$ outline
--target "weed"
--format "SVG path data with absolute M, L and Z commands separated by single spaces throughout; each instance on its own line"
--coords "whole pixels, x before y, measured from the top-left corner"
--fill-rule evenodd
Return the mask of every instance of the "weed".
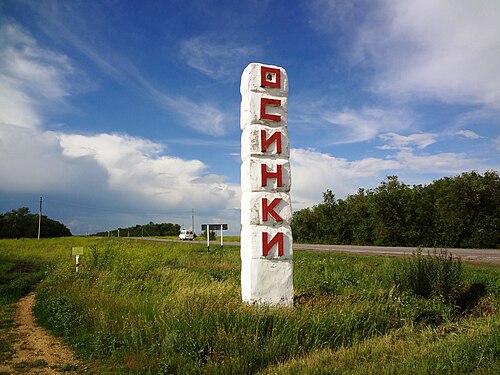
M 420 247 L 408 262 L 403 269 L 403 273 L 400 280 L 403 290 L 408 290 L 419 296 L 426 298 L 439 298 L 449 305 L 455 306 L 458 298 L 463 289 L 462 264 L 459 258 L 454 258 L 451 253 L 445 250 L 435 251 L 431 254 L 423 255 Z

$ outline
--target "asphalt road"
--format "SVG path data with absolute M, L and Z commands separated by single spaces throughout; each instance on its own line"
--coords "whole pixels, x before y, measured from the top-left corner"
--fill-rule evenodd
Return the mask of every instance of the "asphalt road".
M 305 244 L 293 243 L 293 251 L 309 251 L 339 253 L 350 253 L 367 255 L 386 256 L 409 256 L 418 248 L 412 247 L 394 247 L 372 246 L 331 245 L 313 244 Z M 472 261 L 492 264 L 500 266 L 500 249 L 445 249 L 454 256 L 459 257 L 465 261 Z M 136 239 L 158 241 L 173 241 L 177 242 L 177 240 L 162 239 L 156 238 L 134 238 Z M 422 248 L 422 254 L 430 253 L 432 255 L 435 249 L 431 248 Z M 224 245 L 231 246 L 239 246 L 240 242 L 224 242 Z M 210 245 L 215 247 L 220 246 L 220 241 L 210 241 Z M 206 244 L 206 241 L 199 241 L 195 240 L 190 243 Z

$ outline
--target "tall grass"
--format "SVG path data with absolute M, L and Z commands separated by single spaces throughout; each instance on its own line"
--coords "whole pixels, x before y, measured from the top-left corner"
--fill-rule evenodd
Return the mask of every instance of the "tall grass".
M 460 314 L 442 298 L 433 295 L 422 297 L 415 293 L 398 289 L 393 277 L 411 260 L 308 253 L 296 253 L 294 275 L 296 299 L 294 308 L 264 308 L 241 303 L 239 249 L 228 246 L 208 252 L 203 244 L 183 243 L 154 243 L 120 239 L 75 239 L 77 243 L 67 240 L 54 241 L 0 242 L 0 252 L 38 260 L 46 265 L 50 270 L 37 291 L 36 315 L 41 323 L 68 340 L 82 358 L 102 364 L 96 372 L 152 374 L 172 373 L 241 374 L 269 371 L 279 364 L 305 360 L 317 353 L 341 353 L 387 337 L 398 336 L 398 332 L 410 332 L 402 340 L 404 345 L 412 335 L 456 324 L 475 315 L 498 317 L 499 281 L 495 279 L 496 269 L 488 269 L 479 276 L 471 267 L 463 267 L 463 289 L 479 281 L 485 284 L 488 291 L 464 312 Z M 79 273 L 75 272 L 74 261 L 69 254 L 71 246 L 85 246 L 85 254 L 81 257 Z M 488 354 L 496 345 L 494 340 Z
M 462 272 L 462 264 L 460 258 L 454 258 L 452 254 L 443 249 L 439 251 L 435 250 L 432 254 L 423 255 L 421 249 L 418 249 L 410 260 L 404 265 L 401 281 L 402 287 L 407 290 L 411 291 L 417 295 L 425 298 L 436 297 L 441 298 L 446 304 L 455 305 L 464 288 L 464 284 Z

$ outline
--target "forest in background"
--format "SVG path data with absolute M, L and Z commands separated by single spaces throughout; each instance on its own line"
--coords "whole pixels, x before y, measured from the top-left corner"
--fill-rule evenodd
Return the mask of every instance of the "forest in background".
M 39 214 L 31 214 L 28 208 L 23 207 L 21 208 L 12 210 L 6 213 L 0 214 L 0 238 L 38 238 Z M 51 219 L 44 215 L 41 216 L 40 237 L 44 238 L 63 237 L 72 235 L 69 229 L 63 224 L 58 221 Z
M 483 174 L 473 171 L 453 177 L 445 177 L 425 186 L 419 185 L 409 186 L 400 181 L 397 176 L 390 176 L 376 188 L 368 190 L 360 189 L 356 194 L 350 195 L 345 199 L 337 199 L 331 190 L 324 191 L 322 204 L 295 212 L 292 221 L 292 228 L 295 242 L 356 245 L 397 246 L 417 246 L 443 248 L 500 248 L 500 177 L 498 171 L 488 171 Z
M 117 237 L 119 232 L 119 237 L 137 237 L 164 236 L 178 236 L 181 229 L 181 227 L 179 224 L 167 223 L 155 223 L 151 221 L 147 224 L 141 225 L 137 225 L 125 228 L 120 228 L 109 231 L 103 232 L 99 232 L 94 235 L 99 236 L 106 236 Z

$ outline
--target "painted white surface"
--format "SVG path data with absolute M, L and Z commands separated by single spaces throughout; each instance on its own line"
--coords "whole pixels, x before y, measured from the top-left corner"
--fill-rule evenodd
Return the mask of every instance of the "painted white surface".
M 242 162 L 241 169 L 241 186 L 242 192 L 289 192 L 291 188 L 291 174 L 289 161 L 285 159 L 266 159 L 250 157 Z M 282 173 L 282 186 L 278 186 L 278 179 L 276 178 L 269 177 L 266 182 L 266 186 L 262 186 L 261 164 L 266 164 L 266 170 L 271 173 L 274 173 L 278 171 L 278 165 L 281 165 Z
M 241 82 L 240 87 L 240 92 L 242 97 L 246 95 L 250 92 L 268 93 L 269 95 L 280 97 L 278 96 L 284 97 L 288 96 L 288 77 L 286 72 L 284 68 L 272 65 L 266 65 L 264 66 L 274 68 L 280 70 L 281 74 L 281 88 L 279 89 L 275 88 L 261 87 L 261 79 L 260 72 L 262 64 L 256 63 L 250 63 L 245 69 L 242 74 Z
M 249 192 L 248 192 L 242 193 L 241 206 L 241 222 L 242 226 L 251 225 L 263 225 L 277 228 L 283 225 L 288 226 L 291 224 L 292 214 L 291 199 L 288 193 Z M 268 214 L 268 220 L 263 222 L 263 217 L 262 198 L 267 198 L 268 206 L 277 198 L 281 198 L 281 201 L 275 206 L 273 210 L 277 215 L 281 217 L 282 221 L 278 222 L 272 215 Z
M 249 125 L 256 124 L 265 125 L 273 127 L 286 127 L 288 118 L 288 99 L 285 97 L 274 97 L 270 95 L 252 92 L 242 98 L 240 124 L 242 130 Z M 277 115 L 281 117 L 281 121 L 275 121 L 267 119 L 261 119 L 261 99 L 264 98 L 280 100 L 281 104 L 280 106 L 266 105 L 266 114 Z
M 242 159 L 241 172 L 241 220 L 242 298 L 244 302 L 271 305 L 281 305 L 288 306 L 293 304 L 293 240 L 290 224 L 292 216 L 291 201 L 289 193 L 291 187 L 290 146 L 287 128 L 288 114 L 288 78 L 284 69 L 276 66 L 265 66 L 279 70 L 280 87 L 261 87 L 261 64 L 252 63 L 243 72 L 240 89 L 242 97 L 240 125 L 242 130 L 241 155 Z M 266 69 L 264 85 L 278 83 L 278 75 L 274 69 Z M 265 105 L 265 114 L 279 117 L 279 122 L 272 119 L 261 119 L 261 106 L 263 98 L 271 100 L 270 104 Z M 278 153 L 276 141 L 268 142 L 276 132 L 281 132 L 281 152 Z M 281 167 L 281 186 L 278 186 L 278 166 Z M 267 206 L 267 220 L 264 220 L 264 210 Z M 261 151 L 263 143 L 267 145 L 265 152 Z M 283 241 L 274 243 L 282 235 Z M 262 165 L 266 166 L 263 177 Z M 264 255 L 264 245 L 268 253 Z M 265 129 L 265 137 L 261 136 Z M 282 244 L 282 253 L 279 251 Z
M 293 260 L 272 260 L 250 259 L 242 259 L 242 298 L 245 302 L 270 305 L 281 305 L 288 306 L 293 304 Z
M 241 250 L 241 259 L 255 259 L 279 261 L 284 260 L 293 260 L 293 248 L 291 227 L 285 226 L 279 228 L 251 225 L 242 227 L 240 243 L 245 243 L 247 247 L 245 251 Z M 268 242 L 279 232 L 283 232 L 284 246 L 284 253 L 282 256 L 278 256 L 278 244 L 274 245 L 269 251 L 267 258 L 262 255 L 262 232 L 268 232 Z
M 260 125 L 253 125 L 245 128 L 242 133 L 241 140 L 241 145 L 246 145 L 249 147 L 242 147 L 241 152 L 241 157 L 243 161 L 250 156 L 260 157 L 262 156 L 272 158 L 276 158 L 289 159 L 290 155 L 290 145 L 287 128 L 276 128 Z M 281 141 L 282 145 L 281 153 L 277 156 L 276 142 L 274 142 L 268 146 L 266 152 L 261 152 L 261 131 L 265 129 L 267 138 L 271 138 L 276 132 L 281 132 Z

